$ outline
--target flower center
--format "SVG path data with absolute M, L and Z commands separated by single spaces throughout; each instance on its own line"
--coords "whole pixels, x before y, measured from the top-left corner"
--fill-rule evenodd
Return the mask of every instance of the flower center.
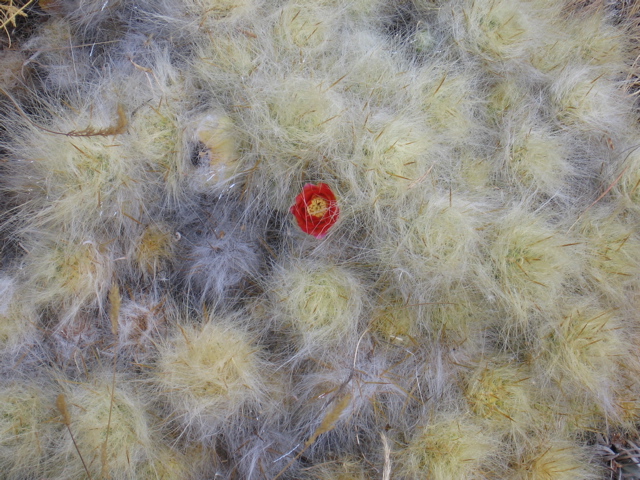
M 320 218 L 325 214 L 328 209 L 329 202 L 325 199 L 318 196 L 314 196 L 311 200 L 307 207 L 307 213 L 312 216 Z

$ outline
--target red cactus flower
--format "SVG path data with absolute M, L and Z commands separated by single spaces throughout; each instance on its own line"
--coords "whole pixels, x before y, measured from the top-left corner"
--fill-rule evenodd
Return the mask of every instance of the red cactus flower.
M 294 205 L 290 208 L 290 212 L 294 215 L 300 228 L 306 233 L 314 236 L 317 238 L 323 238 L 331 227 L 335 224 L 339 217 L 339 208 L 334 194 L 328 185 L 324 183 L 320 183 L 316 185 L 310 184 L 306 184 L 300 194 L 296 197 Z

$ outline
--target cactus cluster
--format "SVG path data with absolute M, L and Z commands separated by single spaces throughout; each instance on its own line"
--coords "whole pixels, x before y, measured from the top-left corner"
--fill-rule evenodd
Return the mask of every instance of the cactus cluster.
M 39 20 L 28 34 L 0 52 L 0 477 L 15 480 L 48 478 L 67 479 L 479 479 L 552 480 L 579 479 L 640 478 L 640 467 L 616 445 L 632 445 L 640 427 L 640 133 L 638 122 L 638 12 L 631 4 L 580 0 L 52 0 L 26 11 Z M 295 200 L 309 183 L 335 195 L 334 216 L 318 235 L 305 233 L 293 213 L 321 216 L 328 200 Z

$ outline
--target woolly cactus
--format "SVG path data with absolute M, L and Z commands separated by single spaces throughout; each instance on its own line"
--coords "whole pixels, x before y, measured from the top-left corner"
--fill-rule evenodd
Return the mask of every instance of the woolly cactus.
M 12 44 L 0 52 L 0 471 L 9 479 L 40 478 L 447 479 L 606 479 L 610 467 L 622 478 L 634 478 L 640 407 L 640 282 L 640 128 L 638 124 L 638 10 L 628 2 L 525 0 L 319 0 L 82 0 L 59 0 L 1 8 Z

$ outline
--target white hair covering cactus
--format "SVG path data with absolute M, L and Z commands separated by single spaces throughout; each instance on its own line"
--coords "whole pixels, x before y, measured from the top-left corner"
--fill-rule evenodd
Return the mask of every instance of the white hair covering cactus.
M 640 305 L 640 128 L 638 124 L 638 10 L 628 2 L 528 0 L 320 0 L 64 0 L 38 3 L 14 0 L 15 30 L 4 23 L 13 45 L 0 51 L 0 447 L 0 469 L 7 478 L 278 478 L 605 479 L 608 466 L 620 477 L 639 476 L 637 466 L 613 444 L 630 446 L 639 437 Z M 332 222 L 321 223 L 328 201 L 319 192 L 331 192 Z M 297 217 L 320 218 L 311 228 Z

